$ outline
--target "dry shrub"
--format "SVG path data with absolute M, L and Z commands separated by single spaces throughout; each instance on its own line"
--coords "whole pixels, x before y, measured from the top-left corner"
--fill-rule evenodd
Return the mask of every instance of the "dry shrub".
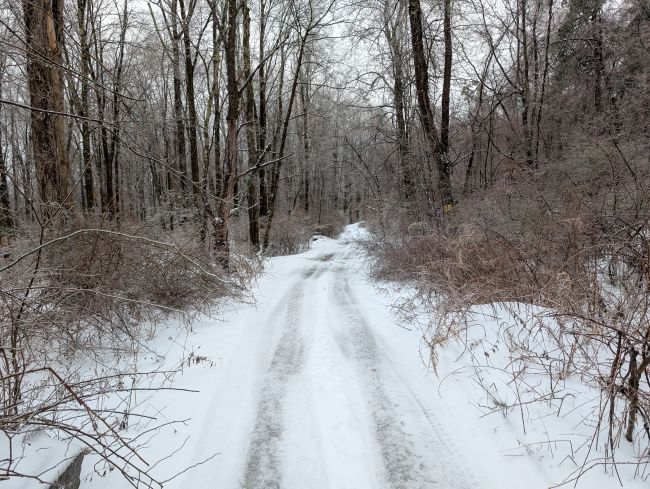
M 539 170 L 523 170 L 517 175 L 505 175 L 492 186 L 464 198 L 450 215 L 437 222 L 390 223 L 391 228 L 378 231 L 368 247 L 376 257 L 375 272 L 380 278 L 410 282 L 414 287 L 414 294 L 399 306 L 402 311 L 428 310 L 430 317 L 426 338 L 436 359 L 436 349 L 461 335 L 475 304 L 511 302 L 524 305 L 527 311 L 543 305 L 545 323 L 544 332 L 556 352 L 562 352 L 549 374 L 553 381 L 572 374 L 602 392 L 593 440 L 607 439 L 608 463 L 615 462 L 614 455 L 622 437 L 637 444 L 640 464 L 650 452 L 650 204 L 650 170 L 648 145 L 590 136 L 576 141 L 566 160 L 545 163 Z M 525 359 L 523 370 L 550 360 L 524 343 L 517 346 L 519 355 Z M 526 382 L 515 373 L 513 385 Z
M 40 331 L 61 341 L 69 340 L 90 328 L 109 332 L 114 328 L 125 330 L 131 323 L 155 319 L 163 312 L 206 309 L 218 298 L 241 296 L 255 271 L 254 263 L 234 256 L 234 265 L 227 275 L 217 263 L 206 245 L 184 236 L 196 236 L 189 225 L 170 233 L 154 227 L 124 223 L 119 226 L 85 221 L 75 223 L 55 233 L 46 233 L 41 247 L 33 245 L 34 240 L 25 238 L 14 243 L 6 266 L 11 266 L 3 274 L 3 285 L 11 283 L 11 288 L 3 286 L 3 302 L 9 318 L 14 317 L 21 323 L 18 328 L 29 332 L 32 337 Z M 33 308 L 26 310 L 25 300 Z M 137 333 L 131 328 L 129 334 Z
M 109 228 L 97 233 L 83 232 L 69 239 L 45 256 L 45 264 L 52 272 L 61 288 L 72 293 L 92 296 L 99 293 L 105 297 L 101 302 L 111 309 L 122 299 L 154 304 L 164 308 L 182 309 L 202 307 L 214 299 L 239 292 L 241 284 L 237 284 L 231 276 L 226 278 L 224 273 L 215 263 L 207 246 L 194 240 L 183 242 L 177 241 L 147 228 L 130 229 L 122 226 L 115 235 Z M 168 242 L 170 238 L 171 246 L 158 244 Z M 116 295 L 120 298 L 111 300 Z
M 376 253 L 378 258 L 376 273 L 381 279 L 413 281 L 428 292 L 442 292 L 464 297 L 466 301 L 476 304 L 495 301 L 532 299 L 538 293 L 538 277 L 526 264 L 515 248 L 505 240 L 493 237 L 489 239 L 485 233 L 448 237 L 436 235 L 406 237 L 397 242 L 381 243 Z M 499 253 L 495 253 L 495 243 L 500 243 Z
M 297 211 L 287 215 L 277 216 L 274 221 L 271 233 L 269 246 L 265 253 L 269 256 L 279 256 L 299 253 L 308 249 L 310 238 L 315 235 L 323 235 L 332 238 L 338 237 L 344 226 L 344 218 L 340 213 L 334 212 L 323 213 L 319 216 L 308 215 Z
M 451 214 L 438 221 L 391 222 L 389 215 L 384 219 L 389 225 L 376 234 L 378 240 L 372 251 L 378 255 L 376 272 L 385 278 L 409 279 L 442 293 L 463 295 L 473 302 L 519 300 L 550 305 L 569 288 L 580 301 L 593 297 L 595 263 L 605 259 L 613 269 L 619 264 L 636 269 L 641 278 L 648 276 L 648 241 L 650 237 L 650 201 L 647 197 L 650 186 L 649 148 L 631 143 L 627 146 L 615 141 L 585 138 L 568 157 L 568 161 L 548 162 L 537 171 L 523 171 L 516 177 L 504 177 L 489 188 L 464 197 Z
M 301 217 L 296 213 L 288 216 L 278 216 L 274 221 L 270 239 L 269 245 L 265 252 L 268 256 L 281 256 L 299 253 L 307 249 L 311 233 L 308 220 Z
M 119 426 L 126 427 L 123 414 L 104 409 L 95 411 L 110 394 L 123 388 L 126 381 L 132 390 L 158 388 L 157 379 L 169 379 L 172 372 L 151 372 L 141 377 L 133 369 L 140 351 L 148 351 L 142 340 L 152 334 L 156 322 L 172 313 L 187 322 L 196 311 L 207 311 L 219 300 L 244 297 L 260 263 L 253 259 L 233 255 L 227 272 L 213 255 L 209 244 L 198 241 L 199 230 L 187 223 L 170 231 L 153 224 L 104 222 L 88 218 L 58 223 L 57 229 L 23 229 L 0 259 L 0 335 L 4 340 L 0 362 L 0 429 L 9 440 L 24 440 L 25 434 L 45 429 L 50 436 L 66 440 L 75 439 L 104 458 L 111 467 L 130 472 L 132 478 L 147 480 L 146 470 L 133 465 L 130 459 L 137 460 L 137 451 L 120 437 Z M 34 476 L 12 473 L 15 461 L 10 458 L 0 462 L 1 472 L 15 476 Z M 103 371 L 99 378 L 85 378 L 81 372 Z M 84 368 L 78 372 L 74 366 L 84 362 Z M 157 485 L 150 479 L 148 487 Z

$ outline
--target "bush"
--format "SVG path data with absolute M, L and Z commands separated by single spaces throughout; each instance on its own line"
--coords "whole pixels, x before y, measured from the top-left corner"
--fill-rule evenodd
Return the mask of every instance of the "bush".
M 135 449 L 119 437 L 122 415 L 96 408 L 112 393 L 123 389 L 126 378 L 134 391 L 139 390 L 140 376 L 131 370 L 144 339 L 152 333 L 151 327 L 171 313 L 189 319 L 194 312 L 211 308 L 215 301 L 245 296 L 250 281 L 258 270 L 258 263 L 248 258 L 233 256 L 227 274 L 206 245 L 191 238 L 199 234 L 189 223 L 172 231 L 124 221 L 120 224 L 82 219 L 61 224 L 55 229 L 23 229 L 5 252 L 0 265 L 0 335 L 4 340 L 0 365 L 0 428 L 10 444 L 36 431 L 47 430 L 52 436 L 68 440 L 74 439 L 100 455 L 114 468 L 128 467 L 130 457 L 137 457 Z M 10 457 L 0 462 L 0 470 L 6 475 L 31 477 L 35 475 L 13 473 L 15 460 Z M 83 372 L 102 371 L 101 376 L 87 378 L 75 370 L 82 358 L 85 365 Z M 153 372 L 143 378 L 150 384 L 157 374 Z M 160 376 L 165 379 L 171 372 L 161 372 Z M 117 362 L 122 356 L 130 361 Z
M 344 228 L 344 218 L 338 213 L 332 212 L 322 216 L 318 219 L 300 212 L 295 212 L 288 215 L 278 216 L 274 219 L 269 246 L 265 253 L 267 256 L 278 256 L 294 254 L 305 251 L 309 246 L 310 238 L 315 235 L 322 235 L 332 238 L 336 238 Z
M 601 398 L 595 433 L 606 432 L 607 450 L 613 462 L 615 448 L 622 436 L 639 444 L 639 454 L 650 452 L 650 240 L 650 172 L 647 146 L 591 137 L 576 145 L 566 161 L 548 162 L 539 170 L 522 172 L 518 177 L 504 176 L 492 186 L 464 197 L 451 214 L 436 222 L 389 223 L 392 227 L 379 229 L 368 248 L 375 256 L 375 274 L 383 279 L 405 281 L 413 285 L 414 294 L 399 309 L 405 311 L 427 309 L 431 320 L 425 337 L 436 359 L 436 350 L 453 338 L 461 337 L 475 304 L 514 303 L 535 311 L 551 321 L 538 324 L 561 324 L 561 335 L 555 327 L 543 326 L 555 352 L 565 352 L 548 373 L 553 383 L 561 375 L 574 375 L 600 390 Z M 517 347 L 526 362 L 535 362 L 542 353 L 528 349 L 525 342 Z M 525 381 L 517 375 L 510 380 L 516 385 Z

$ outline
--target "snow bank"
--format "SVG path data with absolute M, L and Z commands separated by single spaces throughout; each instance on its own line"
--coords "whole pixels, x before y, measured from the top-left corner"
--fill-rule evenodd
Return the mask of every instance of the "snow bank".
M 449 344 L 439 346 L 436 366 L 439 379 L 438 394 L 450 404 L 457 406 L 456 416 L 449 419 L 459 432 L 472 433 L 473 443 L 496 446 L 501 460 L 494 459 L 495 467 L 507 463 L 509 479 L 514 472 L 532 487 L 551 487 L 565 482 L 572 485 L 579 476 L 577 487 L 604 489 L 620 485 L 626 488 L 648 487 L 644 481 L 650 474 L 646 467 L 648 460 L 641 460 L 639 443 L 633 445 L 621 438 L 616 449 L 616 468 L 611 463 L 611 449 L 606 446 L 608 425 L 603 416 L 603 400 L 596 378 L 576 375 L 566 366 L 574 360 L 565 358 L 573 352 L 559 346 L 568 342 L 559 340 L 567 333 L 561 325 L 549 318 L 549 311 L 525 304 L 494 304 L 475 307 L 463 317 L 463 326 Z

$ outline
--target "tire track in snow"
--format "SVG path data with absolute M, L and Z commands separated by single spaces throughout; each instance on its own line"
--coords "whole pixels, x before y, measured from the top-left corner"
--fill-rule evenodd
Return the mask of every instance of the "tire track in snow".
M 368 388 L 376 435 L 388 487 L 395 489 L 422 489 L 436 487 L 447 489 L 461 489 L 478 487 L 472 476 L 467 474 L 467 468 L 462 472 L 457 468 L 463 465 L 462 456 L 455 448 L 444 427 L 434 417 L 399 374 L 397 369 L 381 351 L 366 320 L 358 309 L 346 275 L 341 270 L 336 273 L 334 292 L 335 305 L 340 308 L 351 324 L 343 335 L 339 334 L 336 339 L 343 354 L 363 367 L 362 374 Z M 426 424 L 430 429 L 424 439 L 425 452 L 413 442 L 413 434 L 404 420 L 405 414 L 416 415 L 416 426 L 424 436 L 421 425 Z M 398 387 L 398 392 L 391 392 L 390 398 L 385 388 L 380 373 L 383 364 L 389 368 L 388 376 L 393 377 L 391 385 Z M 396 396 L 400 402 L 395 402 Z
M 256 419 L 245 466 L 242 489 L 268 489 L 281 487 L 281 468 L 278 458 L 278 450 L 283 431 L 283 400 L 286 394 L 287 384 L 291 377 L 297 374 L 304 363 L 304 344 L 300 331 L 301 312 L 304 296 L 305 283 L 318 271 L 314 266 L 304 272 L 302 278 L 291 291 L 287 299 L 287 309 L 283 331 L 271 361 L 258 404 Z M 271 322 L 275 319 L 270 317 Z

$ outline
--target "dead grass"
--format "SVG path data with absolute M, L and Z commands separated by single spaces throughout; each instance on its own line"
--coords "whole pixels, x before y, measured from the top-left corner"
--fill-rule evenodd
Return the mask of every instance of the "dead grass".
M 216 260 L 207 244 L 196 240 L 199 232 L 189 223 L 166 230 L 158 226 L 158 219 L 149 223 L 109 222 L 91 218 L 78 218 L 61 224 L 55 229 L 22 228 L 0 259 L 0 335 L 3 339 L 0 362 L 0 428 L 9 438 L 20 440 L 25 434 L 45 429 L 52 436 L 76 440 L 97 453 L 114 469 L 139 472 L 138 479 L 147 480 L 148 487 L 158 486 L 143 470 L 130 463 L 137 458 L 137 448 L 122 439 L 115 421 L 125 415 L 105 410 L 98 411 L 92 406 L 102 406 L 101 400 L 124 387 L 125 377 L 135 392 L 143 381 L 148 389 L 157 389 L 157 378 L 168 379 L 172 372 L 150 372 L 142 377 L 127 367 L 135 364 L 146 339 L 160 320 L 172 314 L 189 321 L 197 311 L 207 312 L 220 301 L 247 298 L 250 283 L 261 267 L 256 258 L 233 255 L 228 272 Z M 80 379 L 74 363 L 82 357 L 85 371 L 97 371 L 103 373 L 96 379 Z M 2 472 L 12 473 L 14 460 L 10 457 L 0 464 Z M 116 362 L 117 357 L 128 362 Z
M 269 247 L 264 254 L 271 256 L 279 256 L 299 253 L 308 249 L 310 238 L 315 235 L 323 235 L 334 239 L 342 232 L 345 220 L 341 214 L 334 212 L 329 212 L 320 216 L 320 223 L 317 217 L 296 211 L 289 215 L 281 215 L 276 217 L 273 225 Z
M 438 221 L 391 222 L 376 231 L 368 247 L 375 257 L 375 273 L 379 278 L 410 283 L 414 294 L 398 306 L 402 311 L 427 310 L 430 316 L 425 335 L 434 360 L 438 350 L 454 337 L 459 337 L 473 307 L 478 304 L 511 303 L 543 307 L 545 319 L 564 326 L 562 335 L 549 326 L 544 333 L 555 341 L 557 350 L 565 352 L 550 380 L 560 380 L 559 376 L 574 375 L 600 389 L 602 400 L 594 429 L 594 441 L 600 431 L 606 433 L 608 462 L 615 462 L 616 447 L 624 439 L 638 444 L 640 460 L 650 452 L 650 262 L 650 168 L 645 147 L 592 138 L 569 154 L 570 161 L 548 162 L 538 170 L 502 177 L 495 185 L 464 198 L 449 215 Z M 524 345 L 520 354 L 532 362 L 545 360 Z M 516 374 L 513 383 L 524 382 Z M 589 354 L 597 349 L 602 355 Z

